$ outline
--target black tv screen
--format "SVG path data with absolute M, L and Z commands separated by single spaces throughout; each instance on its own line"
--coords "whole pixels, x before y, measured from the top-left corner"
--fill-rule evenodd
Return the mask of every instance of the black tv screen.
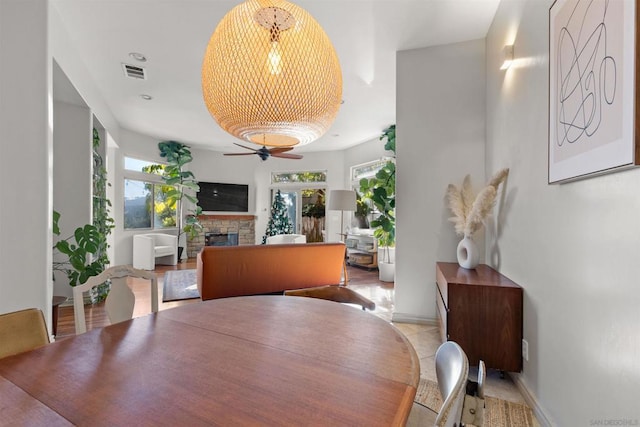
M 204 211 L 248 212 L 248 185 L 240 184 L 213 183 L 205 182 L 199 182 L 200 190 L 197 194 L 198 204 Z

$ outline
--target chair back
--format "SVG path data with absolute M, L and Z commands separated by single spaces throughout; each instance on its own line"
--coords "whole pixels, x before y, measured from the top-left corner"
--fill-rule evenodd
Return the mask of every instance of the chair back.
M 327 286 L 316 287 L 293 290 L 286 290 L 284 293 L 285 296 L 296 296 L 323 299 L 348 304 L 360 305 L 364 311 L 366 309 L 375 310 L 375 303 L 372 301 L 353 290 L 344 286 L 332 285 Z
M 267 237 L 266 244 L 280 244 L 301 243 L 306 243 L 306 235 L 300 234 L 282 234 L 280 235 L 276 235 Z
M 438 349 L 436 353 L 436 374 L 439 388 L 443 401 L 442 407 L 436 419 L 435 426 L 460 426 L 460 423 L 466 391 L 469 367 L 467 356 L 459 345 L 451 340 L 442 344 Z
M 131 266 L 114 266 L 107 269 L 97 276 L 92 276 L 83 284 L 75 286 L 73 290 L 75 323 L 76 334 L 86 333 L 86 325 L 84 309 L 83 293 L 109 280 L 111 281 L 111 289 L 105 301 L 105 309 L 112 324 L 121 322 L 132 318 L 135 301 L 135 297 L 127 283 L 127 277 L 146 279 L 150 281 L 151 293 L 152 312 L 158 312 L 158 288 L 156 275 L 151 271 L 136 269 Z
M 49 337 L 43 313 L 39 309 L 32 308 L 28 309 L 0 315 L 0 358 L 1 358 L 27 351 L 43 346 L 49 343 Z

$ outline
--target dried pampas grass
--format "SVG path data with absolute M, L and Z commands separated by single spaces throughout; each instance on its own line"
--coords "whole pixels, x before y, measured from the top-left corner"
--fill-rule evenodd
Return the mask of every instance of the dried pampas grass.
M 505 180 L 510 170 L 506 168 L 497 172 L 490 180 L 486 187 L 476 196 L 474 194 L 472 190 L 470 176 L 466 175 L 460 190 L 453 184 L 448 185 L 446 195 L 449 207 L 453 214 L 449 221 L 453 222 L 455 230 L 458 235 L 464 235 L 470 237 L 479 230 L 488 216 L 495 203 L 498 186 Z
M 479 193 L 474 202 L 466 221 L 463 235 L 471 237 L 477 230 L 479 230 L 494 205 L 495 199 L 497 192 L 495 187 L 491 186 L 487 186 Z
M 449 202 L 449 206 L 454 216 L 448 219 L 453 222 L 456 233 L 460 235 L 464 232 L 466 221 L 467 212 L 466 210 L 461 191 L 458 190 L 455 185 L 449 184 L 447 188 L 447 198 Z
M 494 187 L 497 191 L 498 185 L 501 183 L 505 180 L 509 173 L 509 169 L 508 168 L 504 168 L 497 172 L 491 179 L 487 185 Z

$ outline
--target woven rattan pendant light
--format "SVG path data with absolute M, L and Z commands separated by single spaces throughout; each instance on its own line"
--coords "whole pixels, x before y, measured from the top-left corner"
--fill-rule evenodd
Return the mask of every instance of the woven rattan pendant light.
M 289 146 L 307 144 L 319 138 L 328 130 L 340 107 L 342 92 L 342 77 L 338 58 L 328 37 L 313 17 L 300 7 L 284 0 L 248 0 L 233 8 L 217 26 L 208 44 L 202 67 L 202 86 L 204 99 L 210 113 L 224 130 L 238 138 L 269 146 Z

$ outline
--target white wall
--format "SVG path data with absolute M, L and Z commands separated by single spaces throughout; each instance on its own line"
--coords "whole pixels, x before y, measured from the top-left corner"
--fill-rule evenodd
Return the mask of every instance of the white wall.
M 450 215 L 446 206 L 444 196 L 448 183 L 460 184 L 467 173 L 478 189 L 485 181 L 484 154 L 485 118 L 485 52 L 484 39 L 461 43 L 397 52 L 397 164 L 397 193 L 396 208 L 397 220 L 395 308 L 393 320 L 432 321 L 436 320 L 435 289 L 435 262 L 440 261 L 456 261 L 456 247 L 460 238 L 455 235 L 452 224 L 447 219 Z
M 387 140 L 382 141 L 378 138 L 373 139 L 357 145 L 343 151 L 345 168 L 344 172 L 345 180 L 345 186 L 351 185 L 350 169 L 352 166 L 380 159 L 384 157 L 388 157 L 392 155 L 392 153 L 384 150 L 384 146 Z M 387 125 L 381 125 L 380 130 L 380 134 L 382 134 L 385 128 L 394 123 L 390 123 Z
M 54 242 L 72 236 L 76 228 L 92 223 L 92 118 L 91 111 L 85 107 L 59 102 L 54 102 L 53 163 L 53 209 L 60 213 L 59 225 L 61 232 L 60 236 L 54 236 Z M 72 296 L 72 289 L 65 274 L 56 271 L 54 286 L 54 295 Z M 68 260 L 66 256 L 56 253 L 54 259 L 58 261 Z
M 54 0 L 50 9 L 50 23 L 49 40 L 51 47 L 51 54 L 64 72 L 80 95 L 106 130 L 117 142 L 119 138 L 119 125 L 103 98 L 92 77 L 89 73 L 83 61 L 82 56 L 78 54 L 74 47 L 74 44 L 68 33 L 56 8 Z
M 640 290 L 637 267 L 640 256 L 638 245 L 640 241 L 640 170 L 616 173 L 562 185 L 547 185 L 548 63 L 548 10 L 552 1 L 529 0 L 525 1 L 502 1 L 487 38 L 487 170 L 507 166 L 511 168 L 498 226 L 493 226 L 487 236 L 487 247 L 492 253 L 491 259 L 501 272 L 524 287 L 524 337 L 529 343 L 529 356 L 520 379 L 536 396 L 549 421 L 556 425 L 593 425 L 594 421 L 630 419 L 637 423 L 640 418 Z M 507 72 L 499 71 L 500 51 L 507 43 L 514 43 L 516 62 Z
M 111 261 L 113 265 L 131 264 L 133 260 L 133 234 L 149 232 L 149 229 L 134 231 L 124 230 L 124 157 L 130 157 L 155 162 L 162 162 L 157 145 L 159 141 L 152 137 L 144 135 L 122 128 L 119 132 L 118 146 L 111 149 L 110 166 L 114 170 L 111 192 L 113 196 L 111 200 L 112 204 L 111 215 L 115 222 L 115 227 L 112 231 L 113 237 L 114 257 Z M 176 234 L 176 229 L 162 231 L 171 234 Z
M 52 67 L 47 36 L 49 26 L 48 17 L 48 0 L 1 0 L 0 5 L 0 139 L 2 143 L 0 154 L 0 285 L 0 313 L 33 307 L 43 310 L 45 317 L 50 325 L 52 292 L 51 270 L 52 190 L 51 170 L 52 166 L 51 71 Z

